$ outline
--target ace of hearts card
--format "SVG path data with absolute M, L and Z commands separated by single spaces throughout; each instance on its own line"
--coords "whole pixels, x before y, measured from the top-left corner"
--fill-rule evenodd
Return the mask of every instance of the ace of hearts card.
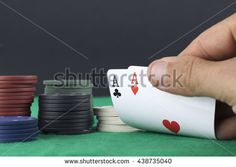
M 149 131 L 179 135 L 191 136 L 215 139 L 214 119 L 215 117 L 215 99 L 204 97 L 187 97 L 173 94 L 162 91 L 152 86 L 147 77 L 147 67 L 131 66 L 127 69 L 119 69 L 109 70 L 107 74 L 109 84 L 109 88 L 113 104 L 120 117 L 124 122 L 133 127 Z

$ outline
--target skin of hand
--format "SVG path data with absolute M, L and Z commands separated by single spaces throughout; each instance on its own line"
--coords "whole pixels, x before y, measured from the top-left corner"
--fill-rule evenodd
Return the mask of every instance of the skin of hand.
M 151 83 L 160 90 L 176 94 L 188 96 L 208 96 L 217 99 L 216 112 L 216 137 L 219 139 L 236 139 L 236 61 L 236 13 L 235 13 L 202 33 L 185 49 L 176 57 L 165 57 L 161 59 L 153 61 L 148 68 L 148 76 Z M 179 76 L 179 84 L 175 84 L 174 75 Z M 167 76 L 169 77 L 162 77 Z

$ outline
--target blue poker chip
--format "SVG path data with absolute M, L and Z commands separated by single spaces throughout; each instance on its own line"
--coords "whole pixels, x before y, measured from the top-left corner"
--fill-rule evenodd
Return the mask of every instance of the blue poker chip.
M 37 127 L 38 127 L 38 123 L 36 122 L 37 123 L 30 124 L 16 125 L 7 125 L 1 126 L 0 124 L 0 130 L 16 130 L 27 129 L 31 129 Z
M 14 125 L 18 125 L 33 124 L 37 123 L 37 119 L 32 117 L 26 116 L 0 116 L 0 126 Z
M 24 139 L 33 138 L 37 137 L 37 136 L 39 132 L 37 130 L 36 132 L 30 133 L 16 134 L 0 134 L 0 140 L 7 140 L 10 139 L 8 140 L 15 139 Z
M 16 138 L 2 139 L 0 137 L 0 142 L 2 143 L 17 142 L 25 142 L 35 140 L 38 138 L 36 137 L 30 137 L 28 138 Z
M 40 130 L 39 129 L 38 127 L 33 127 L 35 128 L 25 129 L 19 129 L 15 130 L 9 129 L 11 130 L 3 129 L 5 130 L 0 129 L 0 135 L 11 134 L 19 134 L 30 133 L 34 134 L 32 133 L 36 133 Z

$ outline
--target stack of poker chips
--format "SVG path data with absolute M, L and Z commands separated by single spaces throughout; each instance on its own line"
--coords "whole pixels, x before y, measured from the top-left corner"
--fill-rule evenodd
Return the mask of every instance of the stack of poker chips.
M 0 142 L 21 142 L 30 141 L 36 139 L 39 132 L 38 127 L 38 122 L 36 118 L 34 118 L 26 116 L 0 116 Z
M 23 76 L 19 75 L 20 76 L 0 76 L 0 116 L 29 116 L 31 113 L 30 108 L 33 101 L 35 92 L 36 90 L 35 85 L 37 82 L 37 76 L 27 75 Z
M 91 81 L 87 80 L 78 80 L 74 81 L 70 80 L 59 81 L 55 80 L 48 81 L 44 81 L 45 89 L 44 94 L 39 96 L 39 124 L 40 130 L 46 133 L 67 134 L 80 134 L 92 132 L 93 118 L 94 117 L 92 109 L 92 87 Z
M 140 130 L 132 127 L 131 127 L 123 122 L 120 118 L 117 113 L 113 107 L 114 106 L 103 106 L 101 107 L 94 107 L 93 109 L 98 121 L 97 128 L 98 131 L 107 132 L 135 132 Z

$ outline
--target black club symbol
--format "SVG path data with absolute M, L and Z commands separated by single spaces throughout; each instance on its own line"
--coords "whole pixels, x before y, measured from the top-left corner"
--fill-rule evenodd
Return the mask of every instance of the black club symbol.
M 121 94 L 118 89 L 115 89 L 115 92 L 112 94 L 118 98 L 122 95 Z

